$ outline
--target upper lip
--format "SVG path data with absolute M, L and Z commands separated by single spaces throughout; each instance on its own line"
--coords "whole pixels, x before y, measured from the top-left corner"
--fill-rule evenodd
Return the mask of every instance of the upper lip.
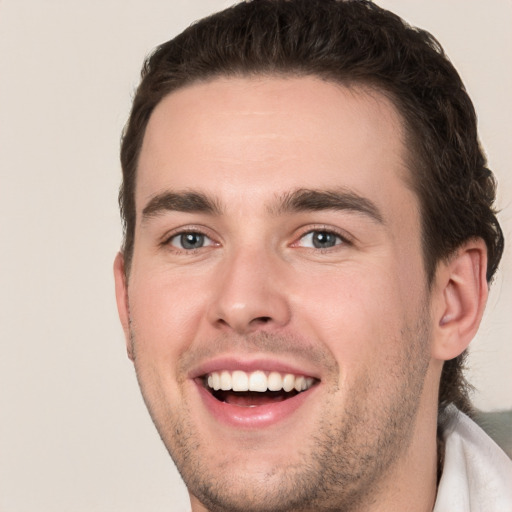
M 290 363 L 273 358 L 266 358 L 248 359 L 243 357 L 224 356 L 214 358 L 204 362 L 193 368 L 189 374 L 190 379 L 202 377 L 213 372 L 219 372 L 224 370 L 231 371 L 240 370 L 248 373 L 259 370 L 270 372 L 274 371 L 285 374 L 291 374 L 314 378 L 320 380 L 319 374 L 312 369 L 304 367 L 306 365 Z

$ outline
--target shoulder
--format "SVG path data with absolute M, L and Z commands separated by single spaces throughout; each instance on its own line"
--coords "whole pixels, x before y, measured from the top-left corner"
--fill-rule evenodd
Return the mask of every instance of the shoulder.
M 512 462 L 499 446 L 472 420 L 454 407 L 449 407 L 441 419 L 445 448 L 443 472 L 439 485 L 437 498 L 434 512 L 512 512 Z

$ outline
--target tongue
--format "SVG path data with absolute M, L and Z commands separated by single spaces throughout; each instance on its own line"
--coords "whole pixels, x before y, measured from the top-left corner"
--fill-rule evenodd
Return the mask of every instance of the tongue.
M 224 392 L 222 397 L 218 397 L 227 403 L 242 407 L 255 407 L 265 405 L 267 404 L 280 402 L 292 397 L 295 394 L 282 392 L 267 392 L 263 393 L 259 392 L 248 392 L 244 393 L 238 392 Z

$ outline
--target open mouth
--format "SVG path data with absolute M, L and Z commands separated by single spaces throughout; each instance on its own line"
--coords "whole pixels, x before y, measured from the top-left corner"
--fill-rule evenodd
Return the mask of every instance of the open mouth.
M 285 401 L 312 388 L 319 380 L 307 376 L 276 372 L 269 372 L 258 370 L 250 373 L 239 370 L 233 371 L 224 370 L 209 373 L 203 376 L 203 386 L 211 393 L 213 397 L 222 402 L 242 407 L 255 407 Z

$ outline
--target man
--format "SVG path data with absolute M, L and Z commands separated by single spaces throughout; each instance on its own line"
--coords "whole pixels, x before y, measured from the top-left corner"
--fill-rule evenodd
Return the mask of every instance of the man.
M 409 27 L 396 16 L 364 0 L 260 0 L 240 4 L 195 24 L 156 50 L 146 63 L 122 142 L 123 183 L 119 200 L 125 224 L 125 243 L 115 262 L 117 301 L 129 351 L 149 412 L 189 491 L 193 511 L 425 511 L 512 510 L 511 462 L 464 413 L 472 413 L 462 369 L 466 349 L 481 320 L 489 286 L 503 251 L 503 237 L 493 209 L 495 184 L 478 144 L 474 109 L 455 70 L 431 35 Z

